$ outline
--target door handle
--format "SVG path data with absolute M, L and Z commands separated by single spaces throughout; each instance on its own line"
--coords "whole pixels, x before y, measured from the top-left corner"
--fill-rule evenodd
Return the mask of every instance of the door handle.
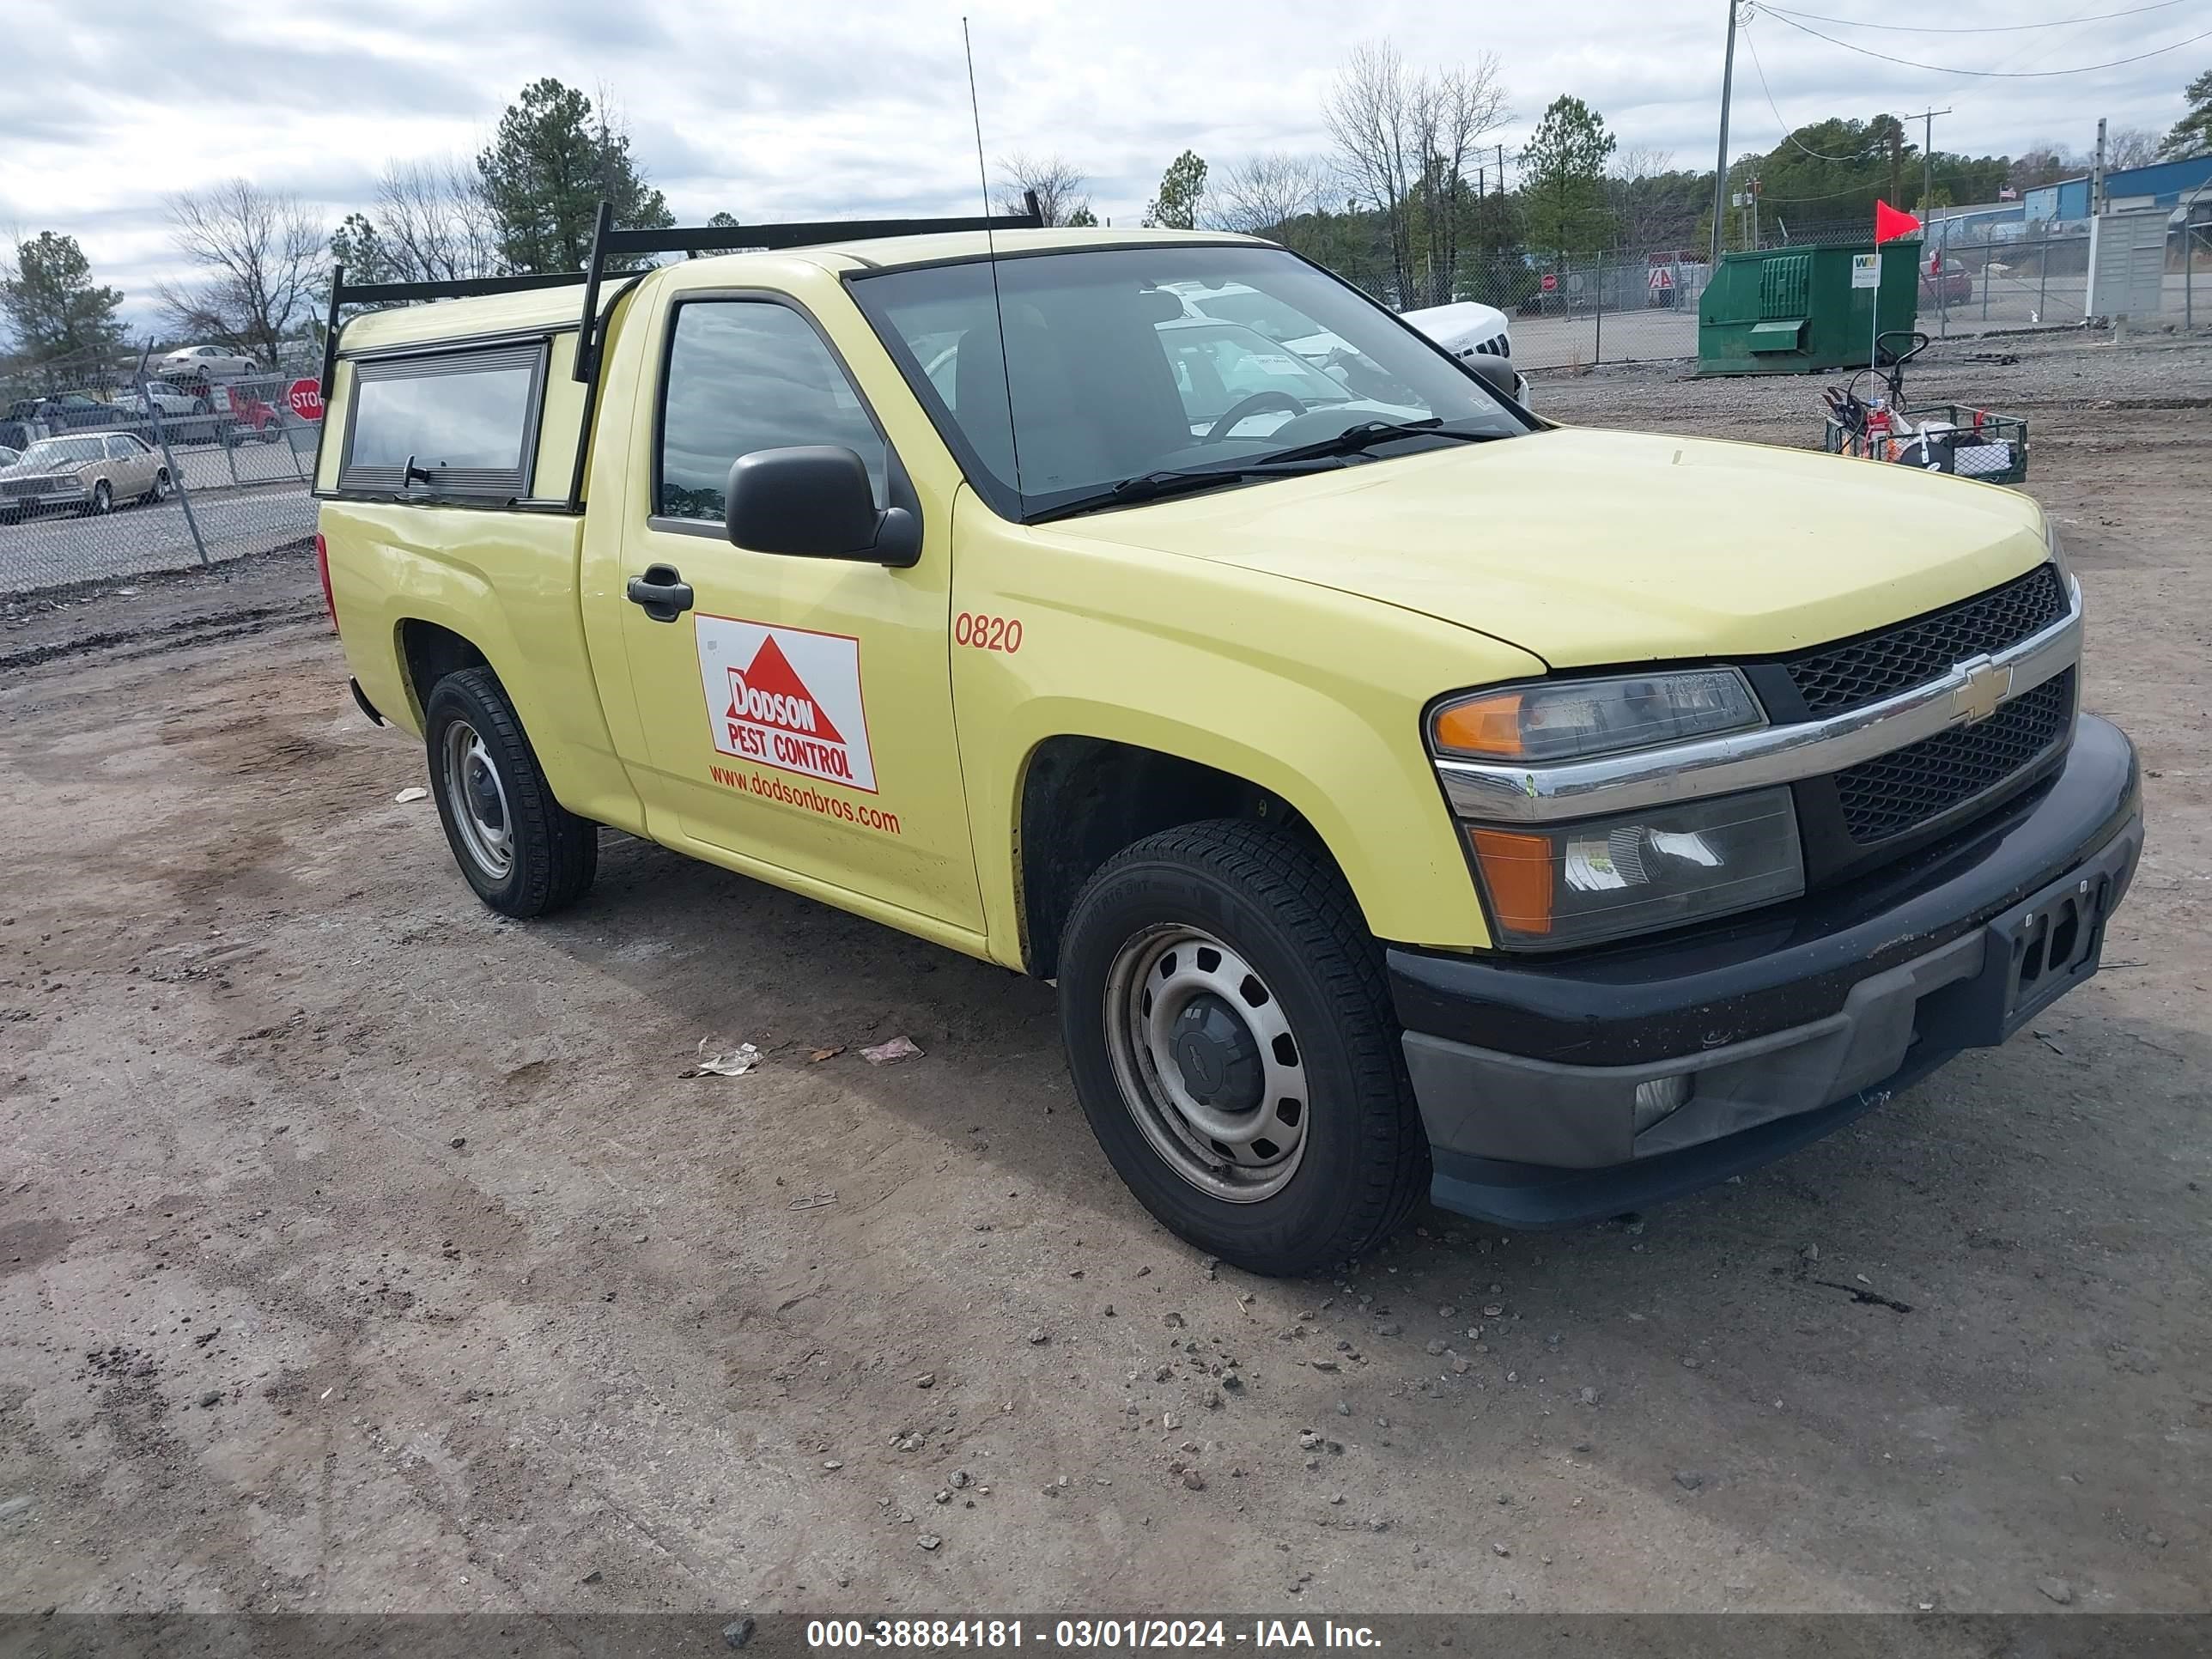
M 641 575 L 630 578 L 626 586 L 626 598 L 643 609 L 649 619 L 662 623 L 674 623 L 681 614 L 692 609 L 695 600 L 694 592 L 672 566 L 654 563 Z

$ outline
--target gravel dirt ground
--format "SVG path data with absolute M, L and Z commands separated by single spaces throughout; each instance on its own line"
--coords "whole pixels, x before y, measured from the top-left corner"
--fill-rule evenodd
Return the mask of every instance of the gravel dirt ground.
M 1645 1217 L 1553 1236 L 1510 1236 L 1435 1213 L 1339 1279 L 1275 1283 L 1213 1269 L 1148 1221 L 1096 1151 L 1066 1082 L 1049 988 L 613 836 L 588 901 L 553 923 L 514 926 L 480 908 L 450 866 L 414 746 L 357 716 L 305 560 L 249 561 L 223 574 L 0 609 L 0 1609 L 1039 1611 L 1614 1609 L 2204 1610 L 2212 1604 L 2211 781 L 2204 762 L 2212 640 L 2212 347 L 2021 340 L 1956 349 L 1911 384 L 2031 419 L 2034 492 L 2059 515 L 2093 612 L 2086 700 L 2132 732 L 2146 767 L 2150 849 L 2096 979 L 2002 1049 L 1973 1054 L 1840 1134 L 1761 1172 Z M 1560 419 L 1813 442 L 1816 382 L 1691 382 L 1674 367 L 1545 379 L 1538 402 Z M 680 1077 L 703 1037 L 758 1043 L 768 1060 L 746 1077 Z M 924 1056 L 876 1068 L 859 1048 L 903 1032 Z

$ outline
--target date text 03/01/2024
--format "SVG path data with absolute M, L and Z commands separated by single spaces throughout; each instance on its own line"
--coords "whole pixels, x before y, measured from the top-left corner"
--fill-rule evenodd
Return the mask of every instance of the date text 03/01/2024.
M 871 1649 L 1020 1648 L 1029 1646 L 1080 1650 L 1246 1647 L 1255 1649 L 1376 1649 L 1382 1644 L 1370 1626 L 1329 1620 L 1259 1620 L 1242 1627 L 1221 1619 L 1063 1619 L 1050 1622 L 1011 1619 L 812 1620 L 805 1630 L 808 1646 L 817 1650 Z

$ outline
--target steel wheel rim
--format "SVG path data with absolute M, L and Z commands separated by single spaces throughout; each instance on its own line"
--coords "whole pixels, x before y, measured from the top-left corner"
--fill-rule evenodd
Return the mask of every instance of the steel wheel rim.
M 164 471 L 157 473 L 155 483 L 154 495 L 156 501 L 165 501 L 171 492 L 172 482 L 167 471 Z
M 457 720 L 447 726 L 442 742 L 444 781 L 450 813 L 469 858 L 489 878 L 503 881 L 514 866 L 512 817 L 501 777 L 480 735 L 467 722 Z
M 1243 955 L 1212 935 L 1181 923 L 1147 927 L 1121 945 L 1109 970 L 1103 995 L 1105 1039 L 1121 1099 L 1150 1146 L 1185 1182 L 1209 1196 L 1235 1203 L 1261 1202 L 1283 1191 L 1303 1164 L 1311 1115 L 1302 1051 L 1279 999 Z M 1255 1104 L 1243 1108 L 1225 1097 L 1233 1087 L 1220 1071 L 1194 1080 L 1184 1076 L 1184 1058 L 1204 1063 L 1220 1045 L 1188 1046 L 1191 1024 L 1207 1020 L 1218 1031 L 1224 1009 L 1243 1028 L 1226 1077 L 1249 1076 L 1249 1060 L 1258 1061 Z

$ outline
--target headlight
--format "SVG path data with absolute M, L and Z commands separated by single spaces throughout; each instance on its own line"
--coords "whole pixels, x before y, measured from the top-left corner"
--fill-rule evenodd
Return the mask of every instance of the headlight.
M 1540 829 L 1465 827 L 1501 943 L 1559 948 L 1704 920 L 1796 896 L 1804 890 L 1802 860 L 1790 791 L 1784 787 Z
M 1430 718 L 1430 737 L 1437 754 L 1474 760 L 1540 763 L 1612 754 L 1762 726 L 1764 717 L 1742 675 L 1734 669 L 1716 669 L 1640 677 L 1546 682 L 1476 695 L 1439 706 Z

